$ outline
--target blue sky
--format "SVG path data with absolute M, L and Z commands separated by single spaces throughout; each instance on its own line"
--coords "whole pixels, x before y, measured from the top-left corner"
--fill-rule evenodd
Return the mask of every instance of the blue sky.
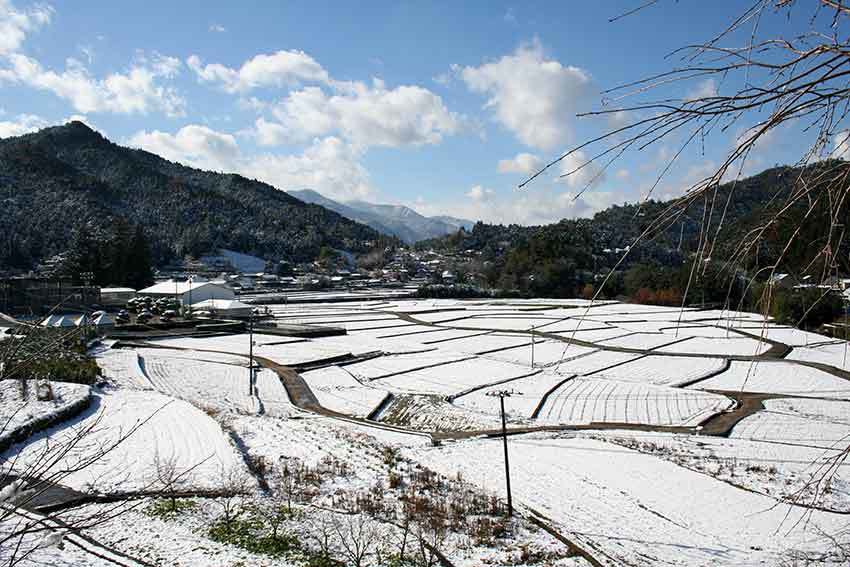
M 664 56 L 674 48 L 717 34 L 742 6 L 741 2 L 666 2 L 610 24 L 608 20 L 643 1 L 591 2 L 339 2 L 37 2 L 0 0 L 0 138 L 79 118 L 118 143 L 144 148 L 174 160 L 207 169 L 238 172 L 285 189 L 311 188 L 338 200 L 360 199 L 409 205 L 426 214 L 446 214 L 490 221 L 535 224 L 588 215 L 611 204 L 638 200 L 644 195 L 675 148 L 676 138 L 627 156 L 595 179 L 591 189 L 576 197 L 595 172 L 589 170 L 565 179 L 549 174 L 521 192 L 515 186 L 541 164 L 610 127 L 616 121 L 574 118 L 576 113 L 600 107 L 600 90 L 671 68 Z M 652 195 L 665 198 L 679 193 L 723 158 L 735 136 L 725 132 L 683 156 Z M 799 135 L 774 136 L 750 158 L 748 173 L 799 158 Z M 655 96 L 677 96 L 721 88 L 717 84 L 696 82 L 667 88 Z M 799 22 L 771 16 L 760 23 L 762 31 L 794 32 Z

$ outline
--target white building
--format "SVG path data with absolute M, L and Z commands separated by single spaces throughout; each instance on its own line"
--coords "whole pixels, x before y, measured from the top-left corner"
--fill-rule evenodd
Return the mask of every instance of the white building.
M 136 290 L 124 287 L 107 287 L 101 289 L 101 304 L 108 306 L 121 306 L 126 305 L 128 301 L 136 296 Z
M 232 300 L 236 297 L 234 290 L 224 286 L 205 281 L 176 281 L 171 280 L 158 283 L 148 288 L 140 290 L 137 295 L 158 298 L 168 297 L 177 299 L 184 305 L 192 305 L 196 303 L 212 299 L 227 300 Z
M 246 318 L 250 316 L 252 311 L 252 306 L 235 300 L 211 299 L 192 304 L 193 311 L 209 311 L 213 316 L 226 318 L 230 317 L 241 318 Z

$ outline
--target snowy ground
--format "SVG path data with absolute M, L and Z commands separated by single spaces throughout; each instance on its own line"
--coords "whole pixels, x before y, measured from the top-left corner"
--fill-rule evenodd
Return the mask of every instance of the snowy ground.
M 710 417 L 731 407 L 734 402 L 730 399 L 719 395 L 599 378 L 585 378 L 579 377 L 568 381 L 553 392 L 543 406 L 538 419 L 549 423 L 580 424 L 599 422 L 686 426 L 696 426 Z
M 302 375 L 318 399 L 321 405 L 334 411 L 359 417 L 366 417 L 387 396 L 387 392 L 367 383 L 360 383 L 347 369 L 337 366 L 324 368 L 304 373 Z
M 621 431 L 589 435 L 660 457 L 684 467 L 774 498 L 813 504 L 844 512 L 850 511 L 850 463 L 836 461 L 841 449 L 826 449 L 811 445 L 793 430 L 783 438 L 767 439 L 747 436 L 754 430 L 748 426 L 736 429 L 731 438 L 699 436 L 687 436 L 656 432 Z M 829 490 L 823 491 L 816 500 L 810 487 L 812 479 L 819 479 L 826 468 L 835 465 L 828 479 Z
M 248 334 L 156 340 L 158 348 L 100 349 L 95 356 L 110 387 L 95 393 L 94 406 L 78 418 L 32 437 L 0 457 L 23 466 L 56 440 L 76 429 L 96 423 L 95 448 L 142 424 L 98 465 L 70 475 L 64 484 L 81 489 L 138 490 L 151 484 L 159 457 L 173 458 L 178 467 L 192 470 L 191 487 L 221 487 L 222 470 L 265 470 L 291 458 L 310 466 L 344 462 L 344 471 L 321 486 L 315 505 L 335 508 L 342 498 L 380 493 L 391 500 L 400 498 L 389 473 L 435 469 L 453 488 L 476 485 L 483 494 L 503 495 L 503 461 L 501 440 L 469 437 L 502 427 L 496 390 L 514 391 L 505 401 L 508 427 L 558 429 L 562 426 L 595 424 L 587 431 L 520 433 L 509 437 L 514 503 L 524 515 L 536 510 L 552 521 L 552 526 L 606 566 L 747 566 L 780 564 L 794 548 L 821 552 L 829 545 L 823 535 L 841 534 L 850 508 L 850 469 L 839 458 L 850 443 L 850 400 L 850 380 L 829 368 L 850 369 L 846 344 L 771 323 L 758 314 L 567 300 L 374 300 L 334 303 L 328 294 L 315 293 L 316 304 L 269 305 L 279 321 L 346 326 L 348 335 L 305 340 L 255 333 L 254 353 L 288 367 L 351 354 L 372 357 L 352 364 L 336 360 L 300 375 L 321 406 L 350 418 L 324 417 L 294 407 L 278 374 L 260 370 L 255 395 L 247 395 Z M 164 521 L 140 510 L 91 533 L 122 550 L 158 564 L 215 566 L 299 564 L 252 553 L 208 539 L 205 531 L 220 515 L 219 503 L 200 500 L 184 518 Z M 469 536 L 451 536 L 442 547 L 456 566 L 519 565 L 586 567 L 585 561 L 563 557 L 563 544 L 521 522 L 511 539 L 471 546 Z M 733 398 L 706 390 L 755 392 L 779 396 L 736 424 L 728 437 L 710 437 L 694 427 L 735 407 Z M 793 346 L 786 359 L 771 359 L 770 344 L 735 330 Z M 523 548 L 546 552 L 536 562 L 520 560 Z M 302 519 L 290 518 L 286 529 L 305 537 Z M 842 515 L 787 505 L 792 500 L 846 514 Z M 825 469 L 831 474 L 817 493 L 809 487 Z M 0 415 L 8 413 L 12 398 L 0 391 Z M 530 325 L 547 336 L 534 339 L 534 365 L 531 359 Z M 377 424 L 358 421 L 378 408 Z M 686 433 L 670 433 L 670 426 L 688 428 Z M 817 369 L 798 361 L 826 364 Z M 741 358 L 759 356 L 755 364 Z
M 633 565 L 730 566 L 774 564 L 791 548 L 823 548 L 826 542 L 816 529 L 834 532 L 846 525 L 845 516 L 812 511 L 807 525 L 786 533 L 805 512 L 798 508 L 790 510 L 769 497 L 744 491 L 703 474 L 683 468 L 662 459 L 601 441 L 586 439 L 561 439 L 545 437 L 526 437 L 512 440 L 510 447 L 512 462 L 511 476 L 514 498 L 552 519 L 566 534 L 599 550 L 598 558 L 606 565 Z M 408 449 L 404 454 L 449 476 L 461 472 L 465 478 L 489 490 L 500 490 L 505 484 L 499 440 L 476 440 L 434 448 Z
M 675 386 L 702 378 L 721 370 L 725 367 L 723 359 L 717 358 L 695 358 L 655 355 L 641 358 L 604 371 L 600 373 L 606 377 L 657 385 Z
M 850 398 L 850 381 L 842 379 L 823 371 L 813 368 L 782 361 L 760 362 L 732 361 L 730 369 L 714 377 L 695 384 L 690 388 L 724 390 L 738 390 L 748 392 L 776 393 L 834 398 Z
M 218 423 L 200 410 L 185 402 L 154 392 L 109 389 L 95 394 L 92 406 L 78 417 L 34 436 L 27 443 L 15 445 L 2 455 L 2 460 L 14 463 L 13 470 L 23 470 L 81 430 L 91 428 L 84 442 L 57 460 L 51 470 L 65 469 L 70 470 L 96 452 L 108 450 L 104 457 L 82 470 L 63 475 L 62 484 L 79 490 L 126 491 L 149 489 L 156 484 L 157 461 L 173 460 L 175 468 L 186 472 L 185 485 L 198 488 L 214 488 L 223 470 L 244 466 L 236 451 L 230 444 Z
M 495 383 L 504 383 L 540 371 L 526 366 L 493 360 L 477 358 L 469 358 L 428 368 L 415 369 L 380 379 L 380 385 L 391 391 L 418 394 L 434 394 L 446 396 L 456 395 L 473 388 Z
M 39 401 L 37 395 L 37 386 L 34 381 L 28 380 L 25 384 L 18 380 L 1 380 L 0 385 L 0 441 L 20 428 L 29 425 L 62 411 L 84 399 L 90 395 L 90 387 L 85 385 L 62 383 L 55 383 L 51 384 L 54 399 L 47 401 Z
M 841 369 L 850 371 L 850 343 L 839 341 L 820 346 L 807 348 L 801 347 L 794 348 L 787 358 L 790 360 L 796 360 L 814 362 L 829 365 Z

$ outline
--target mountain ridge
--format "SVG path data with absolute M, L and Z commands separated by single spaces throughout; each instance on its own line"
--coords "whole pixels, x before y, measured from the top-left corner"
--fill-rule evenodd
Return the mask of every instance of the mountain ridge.
M 323 246 L 359 253 L 393 239 L 318 205 L 307 204 L 270 185 L 238 175 L 205 171 L 174 163 L 152 153 L 117 145 L 79 121 L 0 141 L 0 193 L 4 198 L 7 220 L 0 228 L 0 240 L 10 243 L 0 251 L 0 264 L 25 268 L 63 251 L 73 232 L 82 225 L 108 225 L 119 220 L 141 227 L 149 234 L 154 256 L 159 263 L 188 254 L 195 256 L 212 249 L 225 248 L 269 258 L 302 261 L 315 259 Z
M 318 204 L 335 211 L 348 218 L 368 225 L 380 232 L 393 235 L 408 243 L 412 243 L 457 232 L 461 228 L 470 228 L 474 223 L 470 221 L 448 217 L 428 217 L 404 205 L 377 204 L 359 200 L 341 202 L 330 199 L 311 189 L 289 190 L 289 194 L 306 202 Z

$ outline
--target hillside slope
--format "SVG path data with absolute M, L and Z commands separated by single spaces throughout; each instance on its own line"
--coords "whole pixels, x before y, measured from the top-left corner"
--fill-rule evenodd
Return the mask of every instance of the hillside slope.
M 830 273 L 850 271 L 850 231 L 834 230 L 830 236 L 830 227 L 842 227 L 850 216 L 850 202 L 845 198 L 836 211 L 832 205 L 837 197 L 830 195 L 832 179 L 842 179 L 850 166 L 843 161 L 827 160 L 803 168 L 775 167 L 734 183 L 723 184 L 692 201 L 650 201 L 640 204 L 615 205 L 598 213 L 592 218 L 568 219 L 549 225 L 534 227 L 477 223 L 471 230 L 418 243 L 417 248 L 456 253 L 466 250 L 480 251 L 485 265 L 473 267 L 485 273 L 491 284 L 499 283 L 506 288 L 527 284 L 531 273 L 539 293 L 548 293 L 564 284 L 562 293 L 574 293 L 576 284 L 593 280 L 586 274 L 599 274 L 615 267 L 621 271 L 637 263 L 686 269 L 698 249 L 711 250 L 711 258 L 721 267 L 734 256 L 735 267 L 765 276 L 775 263 L 778 272 L 789 272 L 798 279 L 810 274 L 817 282 Z M 820 251 L 828 247 L 832 250 L 833 264 L 827 266 Z M 796 231 L 792 244 L 786 245 Z
M 357 253 L 387 239 L 376 231 L 317 205 L 306 204 L 267 184 L 237 175 L 203 171 L 173 163 L 153 154 L 119 146 L 77 121 L 28 135 L 0 140 L 0 197 L 3 201 L 4 217 L 0 233 L 0 266 L 28 267 L 65 249 L 75 226 L 106 226 L 118 219 L 145 228 L 157 261 L 187 254 L 197 255 L 212 249 L 225 248 L 264 257 L 304 260 L 314 259 L 323 245 Z

